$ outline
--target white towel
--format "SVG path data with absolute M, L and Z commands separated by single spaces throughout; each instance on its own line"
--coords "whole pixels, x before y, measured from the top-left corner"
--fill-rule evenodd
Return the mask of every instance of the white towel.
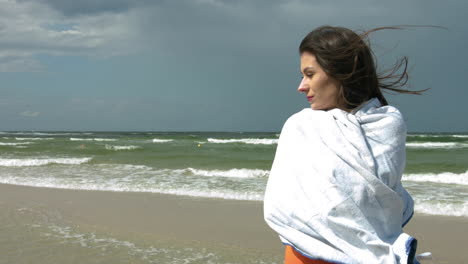
M 414 238 L 402 232 L 402 226 L 411 218 L 413 211 L 413 200 L 401 184 L 401 178 L 405 165 L 405 153 L 406 127 L 400 112 L 392 106 L 381 106 L 379 99 L 373 98 L 351 113 L 336 109 L 326 111 L 305 109 L 291 116 L 285 123 L 280 136 L 275 157 L 267 185 L 264 202 L 264 213 L 267 224 L 278 233 L 283 243 L 293 246 L 296 250 L 308 257 L 338 263 L 352 264 L 357 263 L 373 264 L 380 263 L 407 263 L 411 244 L 415 242 Z

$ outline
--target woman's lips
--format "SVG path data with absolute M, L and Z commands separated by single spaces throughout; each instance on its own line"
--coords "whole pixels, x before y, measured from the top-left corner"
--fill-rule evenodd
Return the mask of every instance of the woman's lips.
M 313 96 L 307 96 L 307 99 L 310 103 L 313 98 Z

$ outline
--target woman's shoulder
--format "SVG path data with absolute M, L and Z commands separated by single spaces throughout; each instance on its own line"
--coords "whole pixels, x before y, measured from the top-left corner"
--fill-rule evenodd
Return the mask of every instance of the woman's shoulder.
M 389 140 L 394 140 L 400 142 L 404 141 L 406 137 L 407 128 L 405 120 L 402 113 L 395 107 L 390 105 L 385 105 L 371 108 L 364 112 L 356 116 L 358 121 L 365 132 L 367 136 L 377 137 L 379 140 L 386 139 L 386 143 Z
M 318 120 L 325 115 L 326 115 L 326 111 L 316 110 L 314 110 L 310 108 L 305 108 L 291 115 L 285 122 L 283 126 L 283 130 L 286 127 L 295 127 L 297 128 L 310 125 L 315 123 L 315 124 L 319 122 Z
M 383 106 L 377 98 L 373 98 L 351 112 L 356 118 L 360 120 L 360 123 L 374 122 L 376 121 L 385 120 L 388 122 L 394 123 L 396 125 L 404 125 L 404 118 L 401 112 L 395 107 L 391 105 L 385 105 Z
M 288 118 L 286 122 L 290 121 L 290 122 L 306 120 L 307 119 L 316 118 L 320 118 L 324 116 L 328 115 L 328 111 L 320 110 L 314 110 L 310 108 L 305 108 L 293 114 Z

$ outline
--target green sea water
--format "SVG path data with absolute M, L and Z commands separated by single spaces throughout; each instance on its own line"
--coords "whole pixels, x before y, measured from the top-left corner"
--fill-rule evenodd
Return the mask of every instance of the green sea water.
M 0 132 L 0 183 L 4 183 L 42 187 L 111 191 L 127 191 L 163 193 L 216 198 L 221 199 L 256 200 L 261 201 L 276 149 L 279 133 L 239 133 L 153 132 Z M 438 134 L 421 133 L 407 135 L 407 166 L 402 181 L 416 200 L 416 211 L 432 214 L 468 216 L 468 134 Z
M 277 145 L 279 133 L 266 133 L 126 132 L 17 132 L 0 132 L 0 183 L 29 186 L 68 189 L 125 192 L 161 193 L 217 199 L 262 201 L 267 180 Z M 1 263 L 280 263 L 277 256 L 268 256 L 231 249 L 192 244 L 188 245 L 111 233 L 104 230 L 77 225 L 66 221 L 51 208 L 31 207 L 19 208 L 0 203 L 0 233 Z M 420 133 L 407 135 L 407 163 L 403 178 L 403 184 L 414 198 L 416 213 L 468 217 L 468 135 L 451 133 L 441 134 Z

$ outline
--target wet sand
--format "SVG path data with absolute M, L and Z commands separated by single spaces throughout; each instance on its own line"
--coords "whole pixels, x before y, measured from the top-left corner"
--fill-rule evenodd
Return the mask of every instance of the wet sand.
M 0 184 L 0 206 L 19 209 L 34 206 L 40 206 L 58 212 L 63 220 L 85 228 L 104 230 L 110 233 L 131 236 L 149 237 L 180 243 L 236 249 L 236 252 L 244 252 L 271 256 L 277 263 L 281 263 L 283 247 L 276 235 L 263 221 L 262 202 L 213 199 L 145 193 L 131 193 L 69 190 L 29 187 Z M 421 215 L 416 214 L 404 230 L 419 240 L 418 253 L 431 251 L 438 263 L 468 264 L 468 218 Z

